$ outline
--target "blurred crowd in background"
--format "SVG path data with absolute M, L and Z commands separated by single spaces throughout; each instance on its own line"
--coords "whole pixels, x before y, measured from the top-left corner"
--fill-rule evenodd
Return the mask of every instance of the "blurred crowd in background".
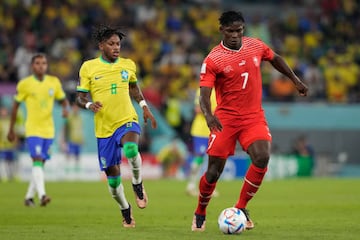
M 280 54 L 285 56 L 290 65 L 304 80 L 310 86 L 310 97 L 305 101 L 322 101 L 340 103 L 360 102 L 360 15 L 360 7 L 359 0 L 348 0 L 288 1 L 284 0 L 268 1 L 229 1 L 211 0 L 207 1 L 153 0 L 127 0 L 123 1 L 109 0 L 104 1 L 90 0 L 85 1 L 69 0 L 2 0 L 0 6 L 0 83 L 15 83 L 20 79 L 29 74 L 29 59 L 34 52 L 43 52 L 49 55 L 51 73 L 59 76 L 69 94 L 73 94 L 77 83 L 79 66 L 84 60 L 97 56 L 96 47 L 91 40 L 91 28 L 103 22 L 122 27 L 127 36 L 122 45 L 122 55 L 133 59 L 138 65 L 138 75 L 145 93 L 154 106 L 163 111 L 169 99 L 186 100 L 192 97 L 197 86 L 199 69 L 205 55 L 220 39 L 218 28 L 218 18 L 223 10 L 236 3 L 232 9 L 241 11 L 253 3 L 258 9 L 244 12 L 247 25 L 246 35 L 260 38 Z M 276 73 L 264 64 L 263 73 L 265 101 L 298 101 L 293 86 L 280 75 Z

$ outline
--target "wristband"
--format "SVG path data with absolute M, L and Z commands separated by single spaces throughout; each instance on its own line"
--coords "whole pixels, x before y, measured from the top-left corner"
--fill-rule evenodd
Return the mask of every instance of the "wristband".
M 145 100 L 141 100 L 139 103 L 139 105 L 142 109 L 144 106 L 147 106 L 147 104 Z
M 87 102 L 85 105 L 85 108 L 88 109 L 89 109 L 90 105 L 94 103 L 90 102 Z

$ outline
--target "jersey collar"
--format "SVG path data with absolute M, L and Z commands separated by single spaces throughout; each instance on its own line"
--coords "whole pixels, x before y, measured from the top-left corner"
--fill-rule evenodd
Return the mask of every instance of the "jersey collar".
M 32 74 L 33 78 L 37 81 L 42 82 L 45 80 L 46 75 L 44 75 L 42 80 L 41 80 L 38 78 L 37 77 L 35 74 Z
M 236 52 L 242 51 L 241 50 L 243 47 L 243 43 L 242 46 L 240 47 L 241 48 L 237 50 L 231 49 L 227 47 L 223 44 L 223 41 L 221 41 L 220 45 L 225 49 L 229 51 Z
M 102 55 L 100 55 L 100 57 L 99 57 L 101 62 L 108 64 L 113 64 L 118 62 L 119 60 L 119 59 L 118 57 L 114 63 L 113 61 L 113 63 L 106 60 L 102 57 Z

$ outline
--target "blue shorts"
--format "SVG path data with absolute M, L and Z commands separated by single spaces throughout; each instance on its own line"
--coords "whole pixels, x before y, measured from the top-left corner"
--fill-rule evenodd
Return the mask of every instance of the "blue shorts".
M 67 153 L 70 155 L 79 156 L 81 151 L 81 145 L 76 143 L 70 142 L 68 144 L 68 148 Z
M 120 141 L 124 135 L 130 132 L 134 132 L 140 135 L 141 129 L 138 123 L 130 122 L 123 125 L 117 129 L 111 137 L 105 138 L 97 138 L 98 152 L 98 157 L 100 169 L 102 171 L 106 170 L 108 167 L 120 164 L 121 162 L 121 145 Z
M 16 160 L 16 154 L 15 150 L 0 150 L 0 160 L 12 161 Z
M 27 139 L 27 143 L 31 158 L 40 158 L 44 160 L 49 160 L 50 158 L 50 148 L 53 142 L 53 139 L 48 139 L 37 137 L 28 137 Z
M 208 137 L 195 137 L 194 135 L 193 140 L 193 151 L 194 155 L 199 156 L 203 156 L 207 153 L 206 152 L 208 145 Z

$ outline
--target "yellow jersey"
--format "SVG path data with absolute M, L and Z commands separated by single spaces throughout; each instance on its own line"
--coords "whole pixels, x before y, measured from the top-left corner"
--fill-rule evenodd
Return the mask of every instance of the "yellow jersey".
M 121 126 L 128 122 L 138 122 L 138 117 L 131 100 L 129 93 L 129 83 L 137 83 L 136 70 L 136 65 L 131 59 L 123 58 L 118 58 L 116 62 L 110 63 L 100 57 L 92 60 L 85 61 L 82 65 L 79 72 L 80 81 L 76 91 L 83 92 L 89 92 L 93 102 L 99 101 L 103 106 L 101 110 L 94 114 L 95 132 L 95 136 L 98 138 L 105 138 L 109 137 Z
M 14 150 L 16 147 L 16 143 L 15 141 L 13 142 L 8 141 L 7 137 L 7 133 L 10 123 L 10 117 L 5 117 L 7 118 L 0 118 L 0 151 L 9 150 Z
M 77 114 L 72 113 L 68 116 L 67 123 L 67 134 L 68 138 L 67 140 L 72 143 L 79 144 L 79 145 L 83 144 L 84 139 L 83 138 L 84 134 L 83 133 L 83 122 L 80 113 L 75 113 Z
M 191 126 L 191 130 L 190 132 L 192 136 L 201 137 L 209 137 L 210 131 L 207 125 L 206 120 L 202 112 L 198 112 L 200 113 L 196 113 L 193 121 Z M 217 105 L 215 91 L 212 91 L 210 99 L 212 111 L 213 113 Z M 199 107 L 200 88 L 198 88 L 194 102 L 195 107 Z
M 49 75 L 45 75 L 43 80 L 39 81 L 33 74 L 21 80 L 17 85 L 17 93 L 14 98 L 18 102 L 24 102 L 26 109 L 25 134 L 26 137 L 33 136 L 50 139 L 54 137 L 55 133 L 53 117 L 53 111 L 54 101 L 65 99 L 66 96 L 60 81 L 57 77 Z

